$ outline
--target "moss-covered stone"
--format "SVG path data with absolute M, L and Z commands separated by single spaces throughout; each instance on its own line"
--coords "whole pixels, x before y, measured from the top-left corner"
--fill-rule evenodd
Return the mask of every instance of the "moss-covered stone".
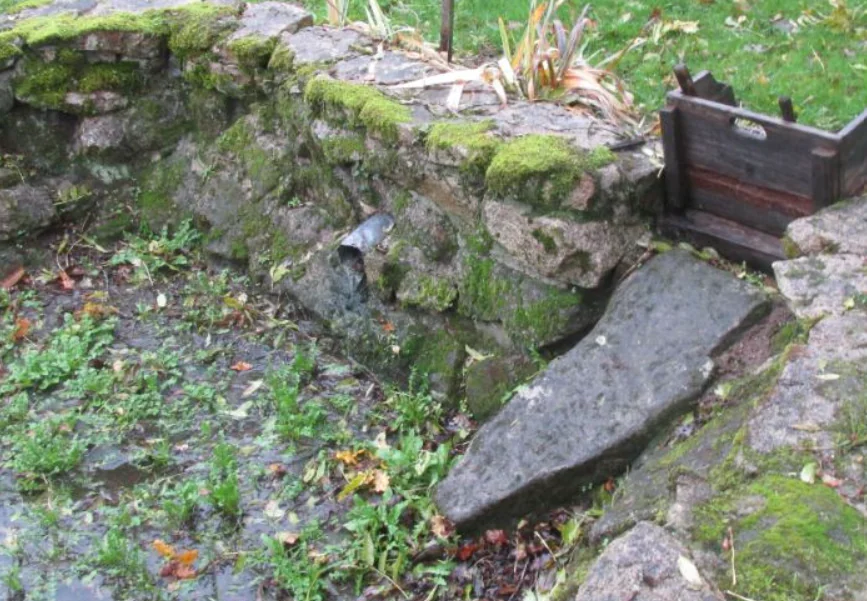
M 426 144 L 429 151 L 455 151 L 465 154 L 465 158 L 461 164 L 461 170 L 470 175 L 474 176 L 483 177 L 494 156 L 501 146 L 502 141 L 490 133 L 495 129 L 495 124 L 491 119 L 477 122 L 442 122 L 434 124 L 429 131 L 426 138 Z
M 435 312 L 444 312 L 453 306 L 459 294 L 455 284 L 447 279 L 425 274 L 417 275 L 410 273 L 408 278 L 404 279 L 401 289 L 398 293 L 398 298 L 404 306 L 416 307 Z
M 265 192 L 275 189 L 280 178 L 282 169 L 276 158 L 267 150 L 257 143 L 256 134 L 248 118 L 240 118 L 233 125 L 218 138 L 217 145 L 220 150 L 233 154 L 240 159 L 245 171 L 259 190 Z
M 389 99 L 377 89 L 367 86 L 339 81 L 324 77 L 318 77 L 308 82 L 305 91 L 305 99 L 315 111 L 325 113 L 329 111 L 341 113 L 351 127 L 361 127 L 387 141 L 396 141 L 400 125 L 411 121 L 411 113 L 408 107 Z
M 838 587 L 850 580 L 853 574 L 861 573 L 867 562 L 867 521 L 859 512 L 845 503 L 834 489 L 820 484 L 807 484 L 794 477 L 770 474 L 763 476 L 745 488 L 701 506 L 697 512 L 696 537 L 706 544 L 717 548 L 730 526 L 735 534 L 736 558 L 735 562 L 738 578 L 737 592 L 747 597 L 769 601 L 812 601 L 822 597 L 822 590 L 831 585 Z
M 141 188 L 138 198 L 138 205 L 144 220 L 155 232 L 165 225 L 178 222 L 177 208 L 173 199 L 174 194 L 181 184 L 184 176 L 189 168 L 188 161 L 174 157 L 170 157 L 156 163 L 147 169 L 141 178 Z
M 182 18 L 173 18 L 169 20 L 170 35 L 168 42 L 169 48 L 174 55 L 182 60 L 210 52 L 220 39 L 224 37 L 237 26 L 233 21 L 225 18 L 230 8 L 204 4 L 194 4 L 182 14 Z
M 571 292 L 549 287 L 546 296 L 540 300 L 532 301 L 522 300 L 505 322 L 506 328 L 512 338 L 524 346 L 531 348 L 549 342 L 566 329 L 569 320 L 568 311 L 582 305 L 582 295 L 578 292 Z
M 67 42 L 95 32 L 114 32 L 137 33 L 146 36 L 167 36 L 169 32 L 168 11 L 147 11 L 142 13 L 132 13 L 118 12 L 106 15 L 94 16 L 76 16 L 69 14 L 36 17 L 20 21 L 7 35 L 18 35 L 31 47 Z M 181 7 L 175 11 L 184 11 Z
M 583 173 L 595 170 L 613 161 L 615 157 L 609 148 L 599 148 L 587 153 L 581 153 L 573 149 L 565 138 L 552 135 L 527 135 L 512 140 L 502 145 L 494 156 L 486 173 L 486 182 L 490 191 L 500 198 L 509 198 L 548 210 L 557 209 L 570 192 Z
M 363 159 L 366 153 L 366 149 L 364 137 L 359 135 L 350 135 L 346 136 L 338 136 L 327 138 L 321 142 L 321 146 L 325 160 L 330 164 L 335 165 L 354 163 Z
M 290 47 L 284 44 L 277 44 L 272 53 L 267 66 L 268 70 L 275 73 L 283 75 L 288 75 L 294 71 L 294 52 Z
M 248 71 L 254 71 L 266 68 L 274 51 L 277 42 L 276 38 L 257 35 L 251 35 L 230 40 L 227 47 L 230 53 L 242 68 Z

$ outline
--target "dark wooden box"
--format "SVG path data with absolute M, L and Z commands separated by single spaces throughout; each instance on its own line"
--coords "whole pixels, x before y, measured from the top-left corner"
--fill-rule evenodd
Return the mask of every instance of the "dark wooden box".
M 715 81 L 710 72 L 702 72 L 693 80 L 682 66 L 676 70 L 681 88 L 670 93 L 660 115 L 665 159 L 666 211 L 661 224 L 664 231 L 685 237 L 698 244 L 713 246 L 731 259 L 767 269 L 773 261 L 784 258 L 781 237 L 790 221 L 810 214 L 841 199 L 861 193 L 867 183 L 867 110 L 837 134 L 797 124 L 788 99 L 781 98 L 782 118 L 769 117 L 738 107 L 731 86 Z

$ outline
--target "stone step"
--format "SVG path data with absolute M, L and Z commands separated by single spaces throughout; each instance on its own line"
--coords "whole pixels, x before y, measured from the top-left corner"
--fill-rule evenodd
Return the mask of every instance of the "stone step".
M 756 288 L 677 249 L 652 259 L 619 287 L 604 316 L 591 333 L 566 354 L 555 360 L 527 387 L 520 389 L 500 413 L 480 429 L 465 456 L 438 488 L 435 498 L 442 512 L 464 530 L 506 524 L 509 520 L 566 503 L 586 486 L 619 473 L 635 458 L 660 428 L 689 408 L 710 381 L 714 366 L 712 357 L 732 342 L 768 308 L 766 296 Z

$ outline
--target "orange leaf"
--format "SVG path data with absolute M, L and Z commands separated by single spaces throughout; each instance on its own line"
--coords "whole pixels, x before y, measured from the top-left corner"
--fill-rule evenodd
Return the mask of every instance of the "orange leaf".
M 390 333 L 394 332 L 396 328 L 393 323 L 387 321 L 382 324 L 382 328 L 386 333 Z
M 30 320 L 26 318 L 18 318 L 15 322 L 15 330 L 13 331 L 12 338 L 14 342 L 18 342 L 25 338 L 29 332 L 31 324 Z
M 65 270 L 61 270 L 58 275 L 58 279 L 60 280 L 61 288 L 65 290 L 73 290 L 75 287 L 75 283 Z
M 160 539 L 156 539 L 152 544 L 152 547 L 162 556 L 167 559 L 173 559 L 176 553 L 174 548 L 172 546 Z
M 177 579 L 182 580 L 192 579 L 196 578 L 197 574 L 195 569 L 187 565 L 179 564 L 177 568 L 174 571 L 174 575 Z
M 334 459 L 348 466 L 357 466 L 361 457 L 367 452 L 363 449 L 358 450 L 344 450 L 335 452 Z
M 7 290 L 10 290 L 19 283 L 19 281 L 25 276 L 25 271 L 23 267 L 19 267 L 12 272 L 12 273 L 2 280 L 0 280 L 0 288 Z
M 375 492 L 379 493 L 383 493 L 389 488 L 390 482 L 390 478 L 387 473 L 382 470 L 374 470 L 373 475 L 373 487 Z
M 239 372 L 244 372 L 248 371 L 252 369 L 252 365 L 244 361 L 238 361 L 230 367 L 230 369 Z
M 198 550 L 186 550 L 179 553 L 176 557 L 177 561 L 181 563 L 184 566 L 192 566 L 198 558 Z
M 481 547 L 476 543 L 468 543 L 459 548 L 456 555 L 459 561 L 466 561 Z

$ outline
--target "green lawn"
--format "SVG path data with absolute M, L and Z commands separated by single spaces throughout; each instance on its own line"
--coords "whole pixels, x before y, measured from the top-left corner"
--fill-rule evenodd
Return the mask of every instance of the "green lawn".
M 598 25 L 585 52 L 598 60 L 621 50 L 638 37 L 649 38 L 645 44 L 625 55 L 616 70 L 626 81 L 643 110 L 650 111 L 662 106 L 665 94 L 673 85 L 671 66 L 684 59 L 694 73 L 707 68 L 718 78 L 733 84 L 739 99 L 751 109 L 777 114 L 777 96 L 788 93 L 793 99 L 801 121 L 835 131 L 867 108 L 867 2 L 837 0 L 837 10 L 829 0 L 595 0 L 590 14 Z M 499 52 L 498 16 L 515 23 L 525 21 L 529 3 L 523 0 L 456 0 L 456 47 L 463 53 L 479 51 Z M 383 0 L 382 5 L 396 24 L 416 25 L 430 41 L 438 39 L 440 0 Z M 698 21 L 698 31 L 690 34 L 674 29 L 653 39 L 646 25 L 655 11 L 664 26 L 677 21 Z M 561 11 L 563 20 L 569 24 L 585 3 L 573 0 Z M 307 0 L 309 6 L 322 15 L 325 0 Z M 361 0 L 353 0 L 353 17 L 363 18 Z

